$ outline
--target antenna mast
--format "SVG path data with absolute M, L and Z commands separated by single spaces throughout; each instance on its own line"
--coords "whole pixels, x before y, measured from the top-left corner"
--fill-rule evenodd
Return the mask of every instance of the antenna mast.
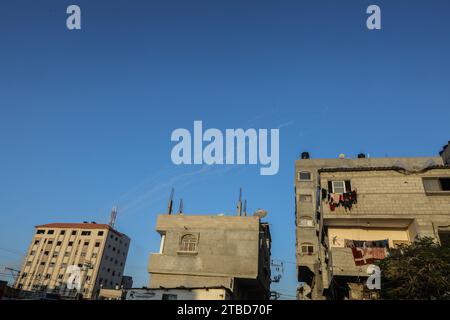
M 174 189 L 175 188 L 172 188 L 171 193 L 168 204 L 167 213 L 169 215 L 173 214 L 172 213 L 173 205 Z
M 115 223 L 117 215 L 117 208 L 115 205 L 112 209 L 111 213 L 110 218 L 109 226 L 113 228 L 114 228 Z
M 239 197 L 237 205 L 237 214 L 238 216 L 242 216 L 242 188 L 240 188 Z
M 183 199 L 180 199 L 179 208 L 178 214 L 183 214 L 183 208 L 184 210 L 183 205 Z

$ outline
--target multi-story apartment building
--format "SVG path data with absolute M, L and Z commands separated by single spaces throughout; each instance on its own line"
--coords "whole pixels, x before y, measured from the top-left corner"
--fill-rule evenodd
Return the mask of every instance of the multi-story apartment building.
M 119 232 L 107 224 L 98 224 L 94 222 L 85 223 L 53 223 L 36 226 L 34 235 L 30 245 L 20 272 L 15 284 L 16 288 L 27 291 L 59 293 L 63 296 L 74 296 L 81 293 L 84 299 L 96 298 L 101 288 L 114 288 L 121 285 L 130 242 L 130 238 L 124 234 Z M 67 286 L 68 282 L 74 279 L 73 275 L 79 267 L 80 292 L 76 289 L 69 290 Z
M 296 246 L 298 281 L 300 282 L 298 298 L 321 299 L 329 298 L 342 299 L 355 299 L 370 298 L 371 294 L 364 285 L 368 275 L 366 266 L 373 261 L 383 258 L 387 248 L 410 243 L 417 237 L 430 236 L 443 245 L 449 245 L 450 223 L 450 146 L 445 146 L 439 157 L 417 158 L 367 158 L 363 153 L 354 159 L 348 159 L 343 156 L 335 159 L 311 159 L 308 153 L 303 153 L 301 159 L 297 160 L 295 165 L 296 223 Z M 357 252 L 369 253 L 368 258 Z
M 243 216 L 164 214 L 158 216 L 156 230 L 161 234 L 161 244 L 159 253 L 155 253 L 150 255 L 148 271 L 151 275 L 149 289 L 138 294 L 150 296 L 154 299 L 214 299 L 268 299 L 270 294 L 270 258 L 271 238 L 268 224 L 261 222 L 260 216 Z

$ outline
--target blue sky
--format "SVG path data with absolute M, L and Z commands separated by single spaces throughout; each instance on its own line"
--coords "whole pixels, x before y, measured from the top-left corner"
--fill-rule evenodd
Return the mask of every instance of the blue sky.
M 176 187 L 176 201 L 183 197 L 186 213 L 234 213 L 239 187 L 243 187 L 250 211 L 263 208 L 268 210 L 273 239 L 273 259 L 295 262 L 294 195 L 294 160 L 307 149 L 313 157 L 337 157 L 340 152 L 352 157 L 363 151 L 372 157 L 395 156 L 434 156 L 449 139 L 450 99 L 450 28 L 448 21 L 449 1 L 367 1 L 363 0 L 333 1 L 167 1 L 43 1 L 15 1 L 0 2 L 0 265 L 19 266 L 37 224 L 60 221 L 90 221 L 107 222 L 111 206 L 118 205 L 119 211 L 116 227 L 133 238 L 125 272 L 135 277 L 135 286 L 147 285 L 147 255 L 158 250 L 160 237 L 154 230 L 157 213 L 164 212 L 171 186 Z M 178 127 L 192 130 L 194 120 L 202 120 L 205 128 L 280 128 L 280 172 L 274 176 L 260 176 L 256 166 L 175 166 L 170 162 L 171 132 Z M 296 293 L 295 265 L 287 263 L 281 283 L 272 287 L 288 296 Z M 82 31 L 67 31 L 65 23 L 67 6 L 75 3 L 82 9 Z M 382 31 L 369 31 L 366 27 L 366 8 L 371 4 L 379 4 L 382 14 Z

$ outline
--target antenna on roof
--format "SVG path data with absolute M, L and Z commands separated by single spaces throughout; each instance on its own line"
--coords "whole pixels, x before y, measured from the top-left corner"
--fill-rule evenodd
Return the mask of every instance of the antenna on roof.
M 173 202 L 174 192 L 174 188 L 171 189 L 171 194 L 169 199 L 167 211 L 167 214 L 170 215 L 172 214 Z
M 183 214 L 183 199 L 180 199 L 178 214 Z
M 240 188 L 239 197 L 237 205 L 237 215 L 240 216 L 242 215 L 242 188 Z
M 117 208 L 115 205 L 112 209 L 111 213 L 110 218 L 109 226 L 113 228 L 114 228 L 115 222 L 117 215 Z
M 245 199 L 244 201 L 243 214 L 245 216 L 247 216 L 247 200 Z

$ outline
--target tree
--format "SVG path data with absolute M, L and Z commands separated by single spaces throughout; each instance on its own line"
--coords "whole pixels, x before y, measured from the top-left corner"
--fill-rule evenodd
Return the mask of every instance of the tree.
M 419 238 L 411 245 L 403 245 L 397 248 L 389 249 L 389 255 L 378 263 L 381 270 L 381 297 L 384 299 L 450 299 L 450 248 L 438 244 L 430 237 Z

